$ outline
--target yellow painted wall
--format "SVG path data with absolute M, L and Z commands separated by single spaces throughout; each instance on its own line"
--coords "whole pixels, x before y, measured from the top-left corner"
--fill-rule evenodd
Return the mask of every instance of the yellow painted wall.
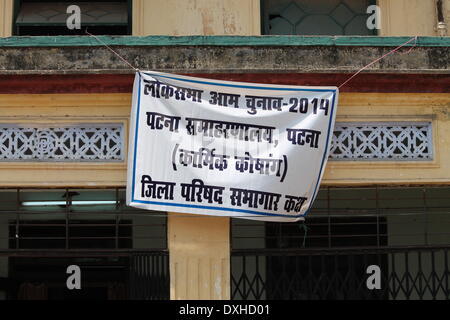
M 34 123 L 38 124 L 67 123 L 108 122 L 122 122 L 125 126 L 125 141 L 128 141 L 127 136 L 128 132 L 127 128 L 131 103 L 131 94 L 101 94 L 97 95 L 85 94 L 32 94 L 28 95 L 14 94 L 0 95 L 0 123 Z M 60 162 L 46 163 L 14 163 L 0 162 L 0 185 L 7 186 L 87 186 L 91 187 L 102 186 L 123 186 L 125 181 L 126 163 L 125 162 L 95 163 L 64 163 Z
M 229 230 L 229 218 L 219 217 L 199 216 L 171 213 L 168 216 L 168 241 L 170 256 L 170 296 L 172 300 L 195 299 L 210 299 L 217 300 L 230 299 L 230 253 Z
M 343 185 L 370 184 L 374 183 L 383 184 L 400 183 L 398 184 L 446 183 L 450 183 L 450 94 L 429 94 L 421 93 L 407 94 L 401 93 L 397 94 L 375 93 L 366 94 L 358 93 L 342 93 L 340 99 L 336 121 L 345 122 L 359 121 L 363 122 L 390 121 L 398 122 L 405 121 L 432 121 L 434 143 L 433 147 L 434 161 L 328 161 L 322 184 L 331 185 Z
M 436 0 L 377 0 L 381 10 L 382 29 L 380 31 L 380 36 L 436 36 L 437 19 Z M 449 24 L 450 16 L 450 0 L 444 0 L 444 10 L 446 10 L 447 25 Z
M 12 29 L 13 7 L 13 0 L 0 0 L 0 37 L 7 37 L 12 35 Z
M 133 0 L 133 35 L 173 35 L 177 36 L 184 35 L 260 35 L 260 0 L 150 0 Z
M 260 0 L 133 0 L 133 35 L 259 35 L 261 22 L 260 15 Z M 378 0 L 382 13 L 382 28 L 379 35 L 388 36 L 407 36 L 411 35 L 430 36 L 436 36 L 436 0 Z M 0 37 L 6 37 L 12 35 L 13 0 L 0 0 Z M 450 0 L 444 0 L 444 9 L 446 13 L 447 27 L 450 21 Z
M 261 27 L 260 6 L 260 0 L 133 0 L 133 35 L 259 35 Z M 436 0 L 378 0 L 381 10 L 382 28 L 379 35 L 386 36 L 433 36 L 437 35 L 437 27 Z M 0 0 L 0 37 L 6 37 L 12 35 L 13 0 Z M 450 20 L 450 0 L 444 0 L 444 8 L 446 15 L 447 28 L 449 28 Z
M 342 93 L 340 97 L 337 120 L 342 122 L 357 121 L 433 121 L 434 151 L 435 157 L 433 161 L 418 161 L 414 162 L 396 161 L 385 162 L 381 161 L 372 162 L 362 161 L 329 161 L 324 176 L 323 184 L 333 185 L 381 183 L 450 183 L 450 94 L 426 94 Z M 49 123 L 120 122 L 125 124 L 125 141 L 129 141 L 126 136 L 131 103 L 131 94 L 30 94 L 14 95 L 0 95 L 0 123 Z M 126 161 L 116 163 L 0 163 L 0 186 L 124 186 L 126 181 Z
M 329 161 L 326 170 L 322 184 L 334 185 L 383 184 L 403 184 L 450 183 L 450 111 L 450 94 L 381 94 L 343 93 L 340 96 L 337 121 L 433 121 L 435 159 L 431 161 L 417 162 L 365 162 L 359 161 L 345 162 Z M 170 299 L 230 299 L 230 263 L 229 218 L 224 218 L 174 214 L 170 213 L 168 220 L 168 244 L 170 255 Z M 47 124 L 72 124 L 90 122 L 119 122 L 125 125 L 125 142 L 126 144 L 131 101 L 131 94 L 15 94 L 11 95 L 3 94 L 0 98 L 0 123 Z M 68 187 L 125 186 L 126 180 L 126 161 L 118 163 L 48 163 L 4 162 L 0 163 L 0 186 L 41 187 L 63 186 Z
M 260 0 L 133 0 L 133 35 L 259 35 L 261 30 L 260 5 Z M 407 36 L 411 35 L 426 36 L 436 36 L 437 17 L 435 0 L 377 0 L 381 10 L 382 29 L 378 33 L 383 36 Z M 444 5 L 446 12 L 446 21 L 448 26 L 450 19 L 450 0 L 444 0 Z
M 449 35 L 448 30 L 450 27 L 450 0 L 446 0 L 444 4 L 444 9 L 446 13 L 445 16 L 445 20 L 447 24 L 447 35 Z

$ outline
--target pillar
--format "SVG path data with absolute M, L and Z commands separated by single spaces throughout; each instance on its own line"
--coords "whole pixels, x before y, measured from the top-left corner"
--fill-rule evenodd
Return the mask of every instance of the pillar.
M 13 13 L 13 0 L 0 0 L 0 37 L 8 37 L 12 35 Z
M 437 19 L 436 12 L 436 0 L 377 0 L 381 10 L 381 30 L 379 35 L 384 36 L 436 36 Z M 445 0 L 445 2 L 450 0 Z
M 133 35 L 137 36 L 152 35 L 170 35 L 174 36 L 193 35 L 260 35 L 261 26 L 260 9 L 260 0 L 146 0 L 133 0 Z
M 200 300 L 225 300 L 230 299 L 230 259 L 229 218 L 183 214 L 168 213 L 168 241 L 170 268 L 170 299 L 175 300 L 191 299 Z

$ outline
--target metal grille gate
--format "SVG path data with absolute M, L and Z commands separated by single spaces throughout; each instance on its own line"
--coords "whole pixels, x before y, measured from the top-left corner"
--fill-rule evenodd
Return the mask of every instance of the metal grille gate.
M 112 282 L 113 295 L 109 294 L 109 299 L 118 300 L 169 300 L 169 255 L 167 251 L 156 250 L 70 250 L 58 249 L 49 251 L 33 250 L 14 250 L 0 250 L 0 257 L 7 257 L 11 261 L 25 261 L 28 265 L 30 261 L 35 261 L 33 267 L 37 270 L 41 267 L 45 268 L 52 274 L 47 277 L 39 277 L 31 280 L 23 273 L 23 269 L 18 268 L 7 278 L 0 278 L 0 288 L 9 292 L 8 299 L 24 299 L 15 294 L 20 291 L 20 285 L 27 281 L 31 283 L 35 281 L 49 288 L 57 286 L 64 290 L 67 275 L 66 267 L 72 264 L 79 265 L 81 270 L 81 280 L 82 286 L 81 290 L 85 289 L 87 283 L 92 280 L 91 270 L 106 267 L 117 270 L 124 275 L 125 282 L 120 284 Z M 110 281 L 107 271 L 102 274 L 96 273 L 94 281 Z M 51 298 L 49 294 L 45 299 Z
M 170 298 L 169 289 L 169 257 L 167 252 L 153 252 L 152 254 L 140 253 L 133 253 L 130 258 L 130 278 L 129 297 L 133 300 L 167 300 Z
M 232 253 L 232 260 L 238 260 L 242 265 L 242 269 L 236 274 L 232 275 L 231 284 L 232 299 L 254 300 L 267 299 L 317 300 L 322 299 L 350 300 L 354 299 L 373 300 L 399 300 L 450 299 L 450 273 L 448 261 L 450 246 L 439 247 L 423 246 L 424 247 L 382 248 L 348 248 L 336 250 L 292 250 L 237 250 Z M 376 265 L 380 267 L 381 273 L 381 289 L 368 290 L 367 281 L 369 275 L 366 271 L 369 265 Z

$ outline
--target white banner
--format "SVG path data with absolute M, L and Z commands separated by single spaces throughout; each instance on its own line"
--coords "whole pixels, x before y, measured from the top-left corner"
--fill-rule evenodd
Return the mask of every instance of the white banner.
M 127 205 L 152 210 L 236 217 L 269 221 L 298 221 L 307 215 L 317 194 L 328 156 L 337 108 L 338 92 L 337 87 L 307 87 L 222 81 L 153 72 L 141 72 L 136 74 L 134 85 L 129 141 L 127 189 Z

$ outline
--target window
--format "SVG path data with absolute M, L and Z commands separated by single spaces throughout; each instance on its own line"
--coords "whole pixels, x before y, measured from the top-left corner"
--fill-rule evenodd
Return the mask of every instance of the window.
M 67 225 L 65 220 L 29 220 L 25 221 L 11 221 L 9 225 L 9 247 L 20 249 L 40 249 L 44 248 L 63 249 L 67 247 L 74 249 L 102 249 L 127 248 L 132 248 L 132 227 L 133 225 L 131 220 L 122 220 L 117 223 L 113 220 L 71 220 Z M 20 238 L 20 243 L 15 237 L 16 233 Z
M 125 190 L 121 188 L 112 189 L 3 189 L 0 193 L 0 249 L 53 249 L 133 249 L 143 248 L 155 250 L 163 250 L 167 249 L 166 222 L 165 213 L 155 215 L 146 210 L 131 208 L 125 205 Z
M 64 0 L 56 1 L 48 0 L 44 2 L 35 0 L 15 0 L 15 23 L 14 34 L 21 36 L 44 36 L 67 35 L 85 35 L 86 27 L 90 33 L 98 35 L 124 35 L 131 34 L 131 0 L 119 0 L 113 1 L 97 0 L 94 2 L 84 0 L 72 1 Z M 81 29 L 69 29 L 66 24 L 67 19 L 72 15 L 67 13 L 67 8 L 71 5 L 76 5 L 80 7 L 81 19 Z
M 366 25 L 366 21 L 369 16 L 366 12 L 368 7 L 376 2 L 372 0 L 262 0 L 262 19 L 263 23 L 262 34 L 273 35 L 375 35 L 374 30 L 369 30 Z

